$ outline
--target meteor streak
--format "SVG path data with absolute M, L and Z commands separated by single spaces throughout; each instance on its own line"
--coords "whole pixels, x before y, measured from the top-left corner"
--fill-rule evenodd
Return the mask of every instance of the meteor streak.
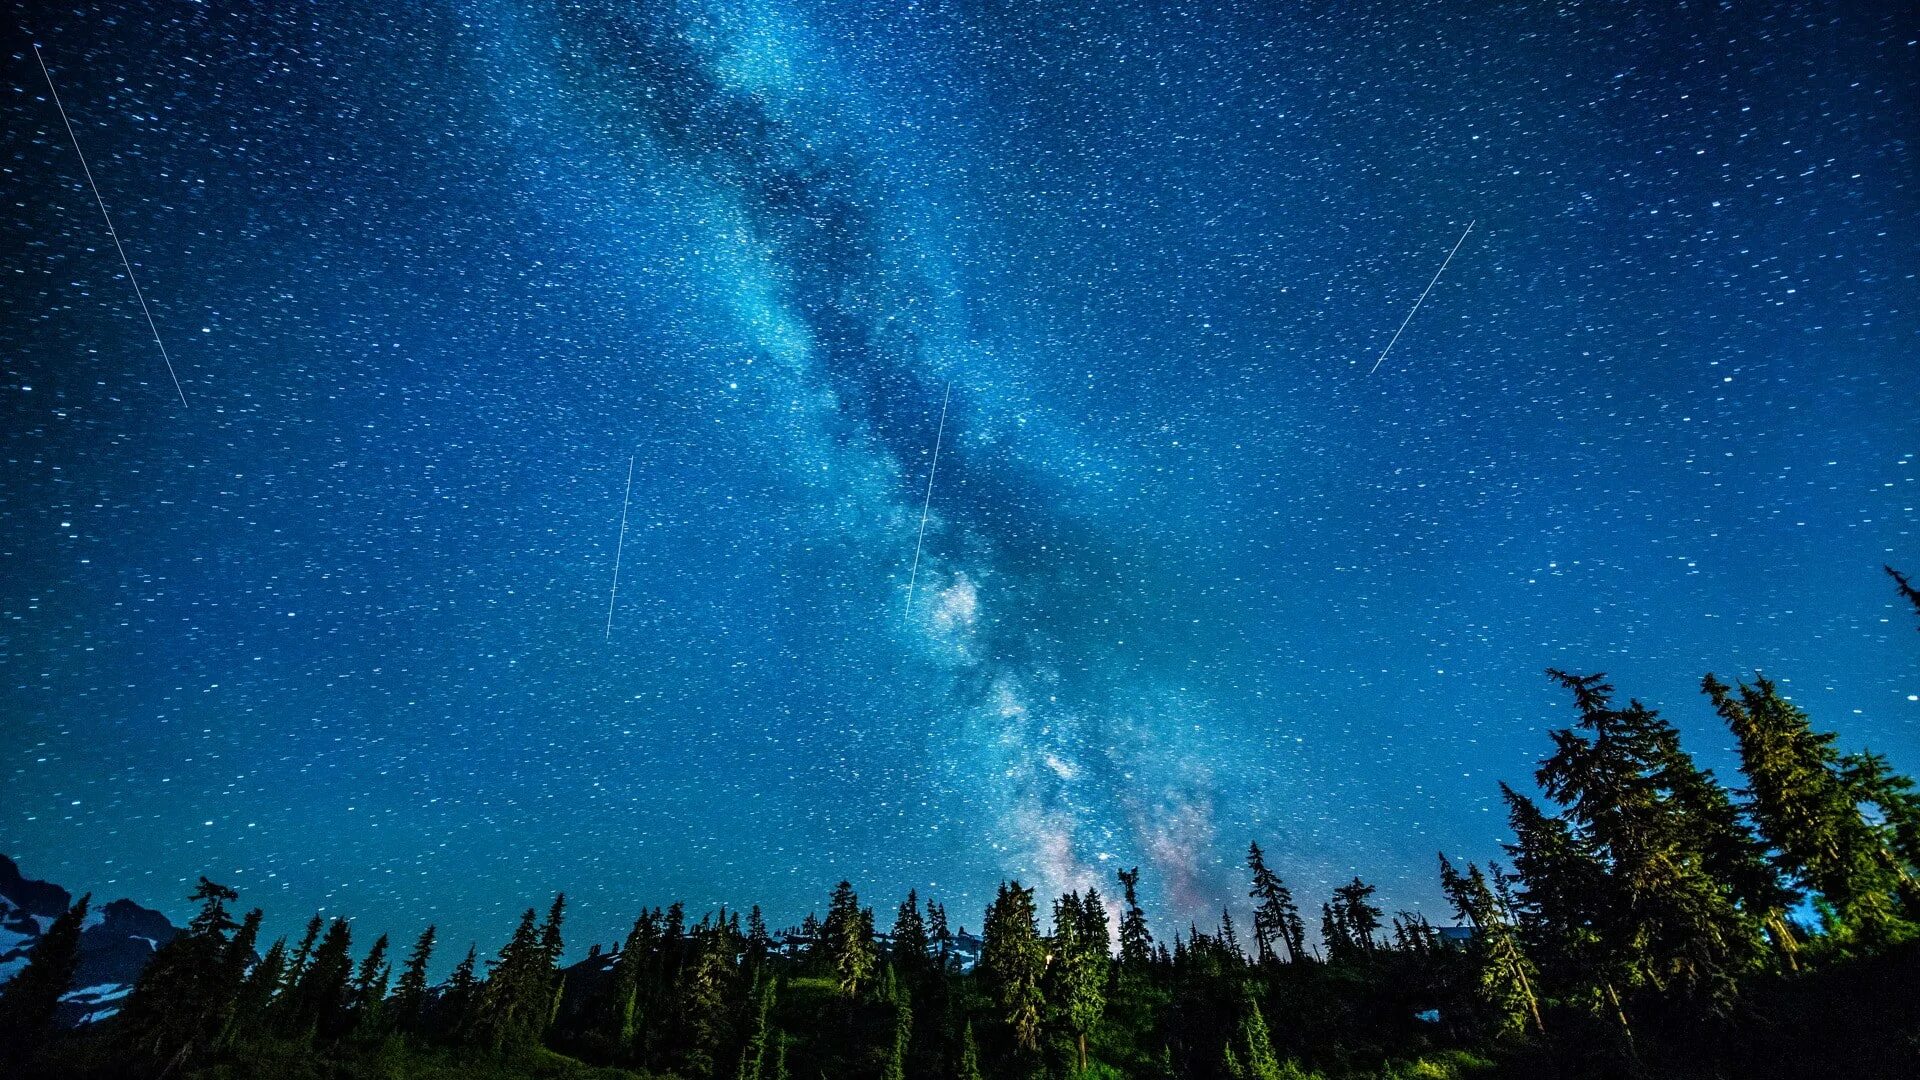
M 905 614 L 910 616 L 919 563 L 930 509 L 931 498 L 944 429 L 951 389 L 951 379 L 947 382 L 939 421 L 923 506 L 923 512 L 912 567 L 906 601 Z
M 605 640 L 610 640 L 617 593 L 620 564 L 627 524 L 634 466 L 637 455 L 630 456 L 629 471 L 626 483 L 626 493 L 624 497 L 619 533 L 616 548 L 616 555 L 606 625 Z
M 1477 221 L 1477 218 L 1472 220 L 1445 259 L 1425 290 L 1418 299 L 1368 374 L 1375 373 L 1407 326 L 1416 312 L 1439 279 Z
M 120 239 L 89 167 L 40 50 L 36 42 L 33 47 L 54 102 L 69 136 L 107 228 L 108 233 L 114 242 L 132 287 L 183 407 L 187 405 L 181 385 Z

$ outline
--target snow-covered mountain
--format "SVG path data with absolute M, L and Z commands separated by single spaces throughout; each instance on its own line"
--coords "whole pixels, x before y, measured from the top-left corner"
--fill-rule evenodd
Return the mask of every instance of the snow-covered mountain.
M 180 932 L 163 914 L 125 899 L 93 904 L 82 930 L 78 965 L 70 992 L 65 996 L 56 1020 L 71 1027 L 112 1016 L 157 948 Z M 0 984 L 8 981 L 26 967 L 29 953 L 51 922 L 75 901 L 63 886 L 26 878 L 10 858 L 0 854 Z

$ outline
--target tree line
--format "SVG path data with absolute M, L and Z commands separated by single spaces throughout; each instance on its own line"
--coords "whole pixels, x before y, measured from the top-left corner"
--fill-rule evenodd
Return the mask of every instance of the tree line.
M 706 1080 L 1106 1077 L 1289 1080 L 1311 1077 L 1918 1075 L 1920 1062 L 1920 790 L 1878 753 L 1846 752 L 1770 679 L 1701 679 L 1701 691 L 1739 748 L 1739 782 L 1731 787 L 1694 761 L 1668 720 L 1595 674 L 1548 671 L 1571 702 L 1572 723 L 1550 731 L 1531 793 L 1501 784 L 1513 838 L 1502 860 L 1436 862 L 1453 927 L 1380 907 L 1374 886 L 1355 876 L 1321 901 L 1317 943 L 1293 890 L 1256 842 L 1247 849 L 1248 940 L 1230 914 L 1158 936 L 1138 902 L 1139 869 L 1118 871 L 1114 903 L 1094 889 L 1045 898 L 1017 881 L 1003 882 L 984 914 L 976 964 L 965 965 L 945 907 L 908 892 L 885 933 L 848 881 L 831 891 L 824 915 L 776 937 L 759 909 L 710 912 L 691 924 L 682 904 L 642 911 L 618 947 L 563 969 L 565 895 L 526 913 L 491 957 L 470 946 L 446 981 L 429 983 L 438 930 L 428 925 L 400 958 L 384 934 L 357 953 L 349 921 L 314 916 L 298 939 L 259 947 L 260 909 L 235 916 L 236 891 L 202 877 L 189 926 L 157 951 L 117 1017 L 81 1033 L 55 1033 L 50 1021 L 73 972 L 90 899 L 84 896 L 42 934 L 23 971 L 0 990 L 0 1062 L 32 1076 L 441 1075 L 631 1075 Z M 1900 594 L 1920 613 L 1920 592 L 1889 568 Z

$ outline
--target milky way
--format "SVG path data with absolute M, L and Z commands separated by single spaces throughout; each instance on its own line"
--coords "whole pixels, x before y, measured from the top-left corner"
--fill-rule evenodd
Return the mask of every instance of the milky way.
M 760 903 L 794 921 L 844 875 L 881 905 L 919 887 L 972 926 L 1000 878 L 1112 891 L 1114 869 L 1138 864 L 1162 925 L 1243 905 L 1239 856 L 1254 837 L 1306 896 L 1359 872 L 1396 906 L 1434 909 L 1433 852 L 1493 855 L 1503 834 L 1495 781 L 1524 781 L 1564 709 L 1541 669 L 1598 670 L 1670 714 L 1709 765 L 1730 762 L 1696 679 L 1766 669 L 1848 742 L 1920 760 L 1920 652 L 1878 565 L 1916 565 L 1914 51 L 1894 9 L 1651 12 L 1464 5 L 1176 5 L 480 4 L 78 10 L 9 46 L 4 317 L 4 775 L 0 843 L 32 875 L 169 906 L 198 873 L 231 883 L 286 929 L 320 906 L 395 933 L 436 920 L 447 937 L 495 939 L 521 907 L 566 888 L 585 936 L 608 938 L 644 903 Z M 194 407 L 180 411 L 33 61 L 43 47 Z M 1467 219 L 1478 222 L 1377 375 L 1367 372 Z M 911 610 L 905 603 L 944 393 L 952 387 Z

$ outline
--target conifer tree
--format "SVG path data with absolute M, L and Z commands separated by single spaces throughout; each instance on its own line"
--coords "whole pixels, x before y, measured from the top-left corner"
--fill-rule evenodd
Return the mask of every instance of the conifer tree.
M 383 933 L 376 940 L 360 964 L 350 992 L 350 1009 L 353 1015 L 352 1026 L 363 1035 L 377 1034 L 382 1027 L 391 967 L 387 959 L 388 939 Z
M 41 1040 L 51 1025 L 61 997 L 68 991 L 78 962 L 80 937 L 92 898 L 88 893 L 56 916 L 30 949 L 25 967 L 0 988 L 0 1061 L 26 1058 L 26 1052 Z
M 1781 867 L 1816 894 L 1829 931 L 1840 941 L 1880 942 L 1906 936 L 1896 897 L 1901 879 L 1899 859 L 1858 810 L 1863 792 L 1857 776 L 1850 779 L 1846 762 L 1834 748 L 1835 734 L 1815 731 L 1806 713 L 1780 695 L 1772 681 L 1758 677 L 1752 685 L 1726 686 L 1709 673 L 1701 685 L 1738 742 L 1749 801 L 1748 811 L 1766 844 L 1776 852 Z
M 1249 894 L 1255 903 L 1253 922 L 1257 961 L 1265 965 L 1279 960 L 1284 949 L 1286 961 L 1299 961 L 1303 947 L 1304 929 L 1291 891 L 1280 877 L 1266 865 L 1264 854 L 1256 842 L 1250 844 L 1247 861 L 1252 877 L 1252 887 Z
M 306 970 L 294 992 L 294 1031 L 314 1033 L 329 1040 L 345 1030 L 353 970 L 350 926 L 344 918 L 335 918 L 313 953 Z
M 899 978 L 894 965 L 889 964 L 884 971 L 882 998 L 890 1005 L 893 1015 L 893 1034 L 882 1073 L 882 1080 L 907 1080 L 913 1021 L 911 996 L 903 980 Z
M 1038 932 L 1032 889 L 1024 889 L 1016 882 L 1002 884 L 986 915 L 981 966 L 1018 1046 L 1029 1051 L 1038 1050 L 1044 997 L 1040 986 L 1046 968 L 1046 952 Z
M 225 1033 L 219 1041 L 224 1045 L 230 1045 L 241 1039 L 257 1035 L 267 1029 L 276 996 L 284 986 L 287 963 L 287 943 L 284 937 L 276 940 L 262 959 L 247 975 L 236 998 Z
M 978 1049 L 971 1022 L 967 1021 L 963 1028 L 961 1055 L 957 1072 L 957 1080 L 983 1080 L 979 1062 Z
M 536 981 L 544 987 L 544 995 L 532 1000 L 544 1004 L 545 1016 L 541 1024 L 542 1033 L 558 1011 L 563 985 L 559 973 L 559 963 L 564 952 L 562 929 L 566 899 L 564 893 L 558 893 L 553 901 L 541 930 L 540 943 L 541 964 L 539 977 Z
M 614 1044 L 623 1053 L 633 1051 L 639 1028 L 641 997 L 641 981 L 653 959 L 653 951 L 658 944 L 659 930 L 653 912 L 642 912 L 628 934 L 613 968 L 609 998 L 611 1004 L 610 1031 Z
M 316 912 L 310 919 L 285 971 L 281 988 L 283 992 L 292 990 L 304 976 L 325 924 L 321 915 Z
M 138 1056 L 162 1063 L 165 1070 L 178 1069 L 196 1050 L 217 1038 L 224 1026 L 228 1009 L 240 989 L 229 948 L 237 926 L 225 906 L 238 897 L 235 891 L 202 877 L 189 899 L 202 904 L 186 930 L 156 950 L 129 997 L 120 1029 Z
M 844 995 L 857 998 L 859 990 L 874 974 L 878 961 L 878 952 L 873 940 L 872 911 L 861 908 L 850 882 L 842 881 L 836 887 L 830 901 L 828 913 L 821 930 L 823 947 Z
M 533 908 L 525 910 L 513 935 L 490 966 L 490 971 L 480 993 L 480 1021 L 484 1040 L 496 1050 L 530 1046 L 538 1042 L 544 1030 L 550 1005 L 549 968 Z
M 764 961 L 772 952 L 773 942 L 759 904 L 754 904 L 751 909 L 747 921 L 745 937 L 747 956 L 751 963 L 758 964 Z
M 695 1080 L 705 1080 L 714 1076 L 718 1053 L 729 1034 L 728 1000 L 735 975 L 732 949 L 725 934 L 713 930 L 697 935 L 693 942 L 697 951 L 683 981 L 678 1022 L 679 1072 Z
M 928 934 L 934 951 L 939 971 L 945 973 L 950 969 L 954 940 L 948 921 L 944 905 L 929 901 L 927 905 Z
M 1096 953 L 1102 965 L 1103 971 L 1110 966 L 1113 943 L 1112 929 L 1105 903 L 1096 888 L 1089 887 L 1082 901 L 1080 911 L 1080 936 L 1088 948 Z
M 255 908 L 246 915 L 225 947 L 220 962 L 218 1002 L 211 1024 L 216 1044 L 225 1042 L 233 1027 L 235 1011 L 244 992 L 248 973 L 256 963 L 258 934 L 264 917 L 263 910 Z
M 780 1037 L 772 1027 L 772 1014 L 776 993 L 776 980 L 767 974 L 756 977 L 750 1000 L 752 1012 L 752 1029 L 742 1053 L 737 1080 L 764 1080 L 767 1070 L 769 1049 Z
M 1376 936 L 1384 912 L 1369 901 L 1376 889 L 1356 876 L 1350 883 L 1336 888 L 1332 902 L 1323 907 L 1323 933 L 1334 959 L 1351 959 L 1371 955 L 1378 945 Z
M 541 953 L 548 968 L 557 968 L 564 950 L 561 928 L 563 923 L 566 900 L 564 892 L 554 898 L 540 932 L 540 945 Z
M 1098 1023 L 1105 1006 L 1108 961 L 1104 909 L 1099 916 L 1099 939 L 1092 937 L 1095 922 L 1086 909 L 1087 905 L 1078 894 L 1069 892 L 1055 902 L 1052 947 L 1053 959 L 1048 968 L 1048 983 L 1055 1010 L 1076 1045 L 1079 1072 L 1087 1069 L 1087 1037 Z M 1095 908 L 1099 908 L 1097 896 L 1092 898 Z
M 1226 959 L 1235 964 L 1244 963 L 1245 954 L 1229 910 L 1222 909 L 1218 940 Z
M 1529 1022 L 1537 1032 L 1545 1033 L 1535 989 L 1539 973 L 1521 946 L 1512 912 L 1479 867 L 1469 862 L 1466 875 L 1460 874 L 1442 853 L 1439 857 L 1442 887 L 1458 918 L 1475 930 L 1468 947 L 1477 969 L 1476 995 L 1495 1012 L 1503 1029 L 1518 1029 Z
M 420 935 L 405 964 L 397 984 L 392 1003 L 393 1021 L 401 1031 L 412 1033 L 422 1029 L 428 996 L 428 979 L 427 972 L 435 941 L 436 927 L 431 925 Z
M 1140 873 L 1136 866 L 1130 870 L 1120 870 L 1117 875 L 1123 890 L 1124 910 L 1119 934 L 1122 966 L 1137 971 L 1145 968 L 1149 963 L 1153 941 L 1144 913 L 1138 904 L 1137 889 Z
M 479 1022 L 479 1011 L 482 999 L 482 984 L 477 973 L 477 943 L 470 943 L 469 951 L 449 977 L 438 1010 L 442 1018 L 437 1027 L 454 1042 L 463 1042 L 473 1035 Z
M 1270 1032 L 1251 987 L 1244 988 L 1243 1016 L 1238 1029 L 1238 1050 L 1230 1040 L 1224 1051 L 1225 1073 L 1233 1080 L 1292 1080 L 1300 1075 L 1297 1070 L 1279 1060 L 1272 1046 Z
M 1840 761 L 1840 780 L 1856 806 L 1871 807 L 1878 821 L 1873 830 L 1889 854 L 1894 873 L 1900 880 L 1900 888 L 1911 902 L 1915 885 L 1913 871 L 1920 866 L 1920 794 L 1911 778 L 1894 772 L 1885 756 L 1867 750 L 1843 756 Z M 1920 916 L 1909 903 L 1909 918 Z
M 1577 676 L 1555 671 L 1548 674 L 1573 693 L 1580 716 L 1578 727 L 1551 732 L 1555 749 L 1535 775 L 1545 793 L 1562 807 L 1563 822 L 1603 867 L 1597 892 L 1579 900 L 1599 948 L 1598 968 L 1618 970 L 1629 985 L 1643 985 L 1717 1008 L 1732 995 L 1737 975 L 1758 960 L 1761 937 L 1758 921 L 1739 908 L 1726 884 L 1713 878 L 1706 843 L 1713 827 L 1688 802 L 1676 733 L 1657 714 L 1635 701 L 1617 709 L 1603 675 Z
M 911 890 L 898 909 L 891 933 L 891 955 L 906 974 L 913 975 L 924 969 L 929 955 L 929 944 L 926 923 L 922 916 L 916 890 Z
M 1895 582 L 1898 592 L 1905 599 L 1914 607 L 1916 614 L 1920 614 L 1920 589 L 1916 589 L 1909 578 L 1898 570 L 1889 565 L 1882 568 Z

